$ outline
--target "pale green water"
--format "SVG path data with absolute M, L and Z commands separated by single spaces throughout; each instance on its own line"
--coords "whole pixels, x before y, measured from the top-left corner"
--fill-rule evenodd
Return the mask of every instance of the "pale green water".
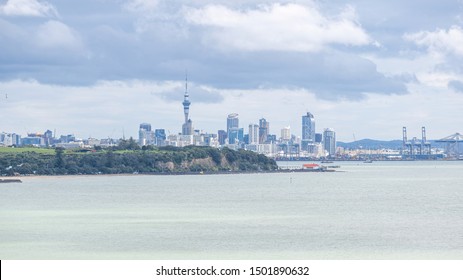
M 23 178 L 23 184 L 0 184 L 0 259 L 250 259 L 459 259 L 463 259 L 463 162 L 375 162 L 371 164 L 337 162 L 345 172 L 174 176 L 84 176 Z

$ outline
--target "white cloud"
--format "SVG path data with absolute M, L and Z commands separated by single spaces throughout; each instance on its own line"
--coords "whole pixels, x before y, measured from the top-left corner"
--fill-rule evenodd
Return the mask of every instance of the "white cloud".
M 79 37 L 76 32 L 66 25 L 58 21 L 51 20 L 38 27 L 37 38 L 37 44 L 42 47 L 49 48 L 59 48 L 63 47 L 69 49 L 79 49 L 82 47 L 82 43 Z
M 406 51 L 402 54 L 402 58 L 390 59 L 392 58 L 376 59 L 373 60 L 379 65 L 380 70 L 385 70 L 380 66 L 386 64 L 391 71 L 395 70 L 412 72 L 416 76 L 418 81 L 423 85 L 440 90 L 454 90 L 458 91 L 455 82 L 461 79 L 462 74 L 461 63 L 463 56 L 463 29 L 459 26 L 455 25 L 447 29 L 437 29 L 434 31 L 422 31 L 414 33 L 407 33 L 403 35 L 403 39 L 413 43 L 424 50 L 424 52 L 410 51 Z
M 463 31 L 461 27 L 457 26 L 453 26 L 447 30 L 442 29 L 438 29 L 432 32 L 428 31 L 422 31 L 415 33 L 403 35 L 405 39 L 413 42 L 419 46 L 425 47 L 431 52 L 454 54 L 459 56 L 463 56 Z
M 232 48 L 250 51 L 268 50 L 277 51 L 290 51 L 315 52 L 320 50 L 327 45 L 338 44 L 353 46 L 359 46 L 374 43 L 367 34 L 357 22 L 354 8 L 347 6 L 345 10 L 335 17 L 324 16 L 315 4 L 308 5 L 292 4 L 274 4 L 272 5 L 262 5 L 255 9 L 240 11 L 231 9 L 221 5 L 209 5 L 203 8 L 196 9 L 192 8 L 185 9 L 185 16 L 187 21 L 194 25 L 210 27 L 210 32 L 205 32 L 207 42 L 213 45 L 217 44 L 221 48 Z
M 5 4 L 0 6 L 0 14 L 3 14 L 11 16 L 35 16 L 44 17 L 53 16 L 57 17 L 58 13 L 54 6 L 49 3 L 45 1 L 33 0 L 8 0 Z

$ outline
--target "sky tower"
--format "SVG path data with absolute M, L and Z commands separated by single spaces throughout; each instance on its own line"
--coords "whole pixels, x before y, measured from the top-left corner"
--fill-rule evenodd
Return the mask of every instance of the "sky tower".
M 183 104 L 185 121 L 183 125 L 182 126 L 182 134 L 185 135 L 191 135 L 193 134 L 193 130 L 192 123 L 191 119 L 189 119 L 189 107 L 191 103 L 189 100 L 189 97 L 187 83 L 187 75 L 186 73 L 185 80 L 185 91 Z

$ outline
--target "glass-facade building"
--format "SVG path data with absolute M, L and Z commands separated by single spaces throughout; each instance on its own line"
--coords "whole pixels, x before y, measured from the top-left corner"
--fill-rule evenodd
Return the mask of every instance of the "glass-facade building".
M 269 122 L 267 122 L 265 118 L 263 118 L 259 120 L 259 144 L 263 144 L 267 142 L 267 138 L 269 134 Z
M 334 129 L 328 128 L 324 130 L 323 137 L 323 145 L 324 149 L 328 152 L 330 156 L 334 156 L 336 152 L 336 137 Z
M 229 144 L 234 144 L 236 139 L 238 138 L 238 134 L 239 122 L 238 114 L 234 113 L 230 114 L 229 114 L 227 118 L 227 137 L 229 140 Z
M 315 140 L 315 122 L 313 114 L 309 112 L 307 112 L 307 114 L 303 116 L 302 117 L 302 140 L 306 140 L 310 142 L 314 142 Z

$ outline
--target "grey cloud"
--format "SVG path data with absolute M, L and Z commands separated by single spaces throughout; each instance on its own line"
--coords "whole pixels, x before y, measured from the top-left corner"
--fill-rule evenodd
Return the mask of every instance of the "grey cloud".
M 199 83 L 208 84 L 218 88 L 244 89 L 261 87 L 274 88 L 291 87 L 308 89 L 314 92 L 320 97 L 326 99 L 335 99 L 341 97 L 356 99 L 362 98 L 364 93 L 369 92 L 383 94 L 402 94 L 407 93 L 405 82 L 401 79 L 394 77 L 387 77 L 376 70 L 376 66 L 370 61 L 354 55 L 350 55 L 337 52 L 327 52 L 320 54 L 259 52 L 253 53 L 217 56 L 207 61 L 208 64 L 194 65 L 189 68 Z
M 45 19 L 22 20 L 18 19 L 13 22 L 6 21 L 0 18 L 0 38 L 4 38 L 0 47 L 0 80 L 6 81 L 13 79 L 35 79 L 48 83 L 58 83 L 63 84 L 81 77 L 90 70 L 80 71 L 86 62 L 88 53 L 78 39 L 74 39 L 71 29 L 64 24 L 57 21 L 49 21 Z M 71 32 L 67 36 L 63 36 L 63 30 Z M 53 28 L 58 27 L 58 32 Z M 47 28 L 41 29 L 44 25 Z
M 53 2 L 63 18 L 63 22 L 79 34 L 84 51 L 68 50 L 53 51 L 34 48 L 27 36 L 14 38 L 8 37 L 0 47 L 0 51 L 7 50 L 7 55 L 0 55 L 0 61 L 5 62 L 0 65 L 0 80 L 8 80 L 16 78 L 35 79 L 43 83 L 85 85 L 90 85 L 99 80 L 127 80 L 134 79 L 158 81 L 178 81 L 183 79 L 185 68 L 189 71 L 192 82 L 207 88 L 224 89 L 289 88 L 305 88 L 314 92 L 321 98 L 334 99 L 341 97 L 353 99 L 361 99 L 364 93 L 371 92 L 382 94 L 397 94 L 406 93 L 406 81 L 400 77 L 388 77 L 378 71 L 374 63 L 355 54 L 355 50 L 342 48 L 325 50 L 318 54 L 306 54 L 298 52 L 246 52 L 236 51 L 222 52 L 203 44 L 201 33 L 205 31 L 197 26 L 191 26 L 177 17 L 183 5 L 202 6 L 210 1 L 161 1 L 157 13 L 168 12 L 169 17 L 162 16 L 147 18 L 147 27 L 141 32 L 137 31 L 137 21 L 140 16 L 123 10 L 124 1 L 75 1 L 65 0 Z M 31 22 L 16 18 L 9 18 L 3 21 L 3 25 L 11 25 L 25 34 L 31 34 L 34 26 L 43 22 Z M 223 96 L 206 90 L 200 90 L 198 85 L 198 102 L 220 102 Z M 237 7 L 256 4 L 258 2 L 236 1 L 228 4 Z M 166 99 L 175 98 L 165 95 Z M 338 10 L 331 14 L 339 14 Z M 27 46 L 23 48 L 15 46 Z

